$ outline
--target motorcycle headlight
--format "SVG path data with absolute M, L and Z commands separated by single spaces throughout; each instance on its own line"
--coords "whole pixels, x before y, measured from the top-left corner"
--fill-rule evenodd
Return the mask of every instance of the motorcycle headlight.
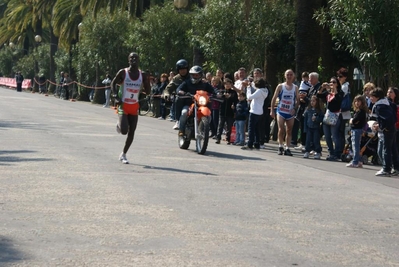
M 202 96 L 200 96 L 198 100 L 199 105 L 202 105 L 203 106 L 207 104 L 207 100 L 206 97 Z

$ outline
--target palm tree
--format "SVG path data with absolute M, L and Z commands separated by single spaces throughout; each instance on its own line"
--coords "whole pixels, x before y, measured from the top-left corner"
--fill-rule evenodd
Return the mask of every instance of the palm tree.
M 151 0 L 115 0 L 111 1 L 107 0 L 82 0 L 81 3 L 82 12 L 85 14 L 91 9 L 96 17 L 100 10 L 108 8 L 110 13 L 115 15 L 120 9 L 129 11 L 130 17 L 140 17 L 143 13 L 145 6 L 149 6 Z

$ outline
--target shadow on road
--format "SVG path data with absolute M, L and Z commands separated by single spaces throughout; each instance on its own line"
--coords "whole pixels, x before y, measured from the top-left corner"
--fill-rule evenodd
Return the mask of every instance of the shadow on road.
M 223 158 L 227 159 L 242 160 L 252 160 L 265 161 L 265 159 L 258 157 L 251 157 L 245 156 L 238 154 L 230 154 L 222 153 L 214 151 L 207 151 L 205 155 L 205 156 Z M 255 151 L 257 150 L 252 150 Z
M 5 130 L 8 128 L 28 129 L 36 129 L 41 130 L 43 129 L 43 125 L 42 124 L 32 123 L 23 122 L 9 121 L 4 121 L 0 122 L 0 130 Z
M 133 165 L 142 167 L 145 169 L 158 170 L 174 172 L 179 172 L 187 174 L 196 174 L 207 175 L 216 176 L 215 174 L 207 172 L 189 171 L 189 170 L 173 168 L 162 167 L 158 167 L 146 165 L 134 164 L 130 164 Z
M 11 239 L 8 238 L 3 236 L 0 236 L 0 264 L 2 267 L 3 263 L 11 263 L 19 261 L 26 259 L 26 255 L 25 254 L 24 256 L 22 252 L 17 250 Z
M 53 161 L 53 159 L 45 158 L 24 158 L 16 156 L 10 156 L 10 154 L 21 154 L 30 153 L 34 153 L 37 151 L 25 150 L 16 150 L 14 151 L 8 150 L 4 151 L 0 151 L 0 165 L 10 165 L 5 163 L 25 162 L 34 162 L 49 161 Z

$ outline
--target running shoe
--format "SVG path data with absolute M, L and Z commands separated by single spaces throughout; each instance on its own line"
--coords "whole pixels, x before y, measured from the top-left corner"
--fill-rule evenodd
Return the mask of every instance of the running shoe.
M 346 164 L 346 167 L 355 168 L 361 168 L 363 167 L 358 165 L 360 164 L 355 164 L 352 162 L 348 163 L 350 164 Z
M 295 147 L 293 148 L 296 150 L 302 150 L 303 148 L 303 146 L 301 144 Z
M 315 152 L 314 155 L 314 159 L 320 159 L 321 157 L 321 153 L 319 153 Z
M 283 155 L 284 151 L 284 148 L 283 147 L 279 147 L 278 154 L 279 155 Z
M 121 130 L 118 123 L 117 122 L 116 129 L 117 133 L 119 133 L 120 135 L 121 131 Z
M 284 155 L 290 156 L 294 156 L 293 155 L 288 147 L 284 152 Z
M 119 157 L 119 160 L 124 164 L 129 164 L 129 162 L 126 157 L 126 154 L 122 152 Z
M 399 170 L 393 169 L 392 169 L 390 173 L 391 176 L 395 176 L 399 175 Z
M 174 130 L 179 130 L 179 121 L 176 121 L 175 125 L 173 127 Z
M 305 152 L 303 156 L 303 158 L 309 158 L 309 152 Z
M 388 172 L 386 172 L 382 169 L 376 173 L 375 176 L 382 176 L 389 177 L 392 175 Z

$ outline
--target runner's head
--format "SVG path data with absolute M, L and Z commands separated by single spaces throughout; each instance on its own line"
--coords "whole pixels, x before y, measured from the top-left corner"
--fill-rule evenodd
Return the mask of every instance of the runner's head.
M 129 65 L 132 67 L 138 67 L 139 63 L 139 55 L 135 52 L 133 52 L 129 54 L 128 59 Z
M 287 82 L 293 82 L 295 78 L 295 75 L 292 69 L 289 69 L 285 71 L 285 78 Z

